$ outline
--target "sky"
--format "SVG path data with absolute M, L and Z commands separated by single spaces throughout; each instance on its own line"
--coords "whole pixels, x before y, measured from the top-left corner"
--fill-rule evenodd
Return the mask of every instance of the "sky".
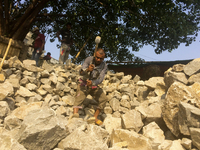
M 134 55 L 139 57 L 145 60 L 146 61 L 170 61 L 183 60 L 187 60 L 191 59 L 200 58 L 200 38 L 198 37 L 197 36 L 197 40 L 188 46 L 187 47 L 183 44 L 182 44 L 176 49 L 171 52 L 165 51 L 160 54 L 156 54 L 152 46 L 145 46 L 138 52 L 133 52 Z M 45 45 L 45 49 L 46 53 L 49 52 L 51 52 L 51 56 L 56 59 L 58 60 L 59 58 L 59 52 L 60 50 L 55 46 L 59 43 L 57 39 L 52 43 L 51 43 L 48 38 L 47 41 Z

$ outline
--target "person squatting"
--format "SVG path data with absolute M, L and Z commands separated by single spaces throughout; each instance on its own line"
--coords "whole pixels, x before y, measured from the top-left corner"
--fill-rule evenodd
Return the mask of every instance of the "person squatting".
M 102 125 L 103 124 L 102 121 L 97 119 L 98 116 L 102 109 L 104 109 L 105 105 L 107 101 L 107 97 L 105 93 L 104 94 L 103 89 L 98 86 L 103 80 L 107 71 L 107 64 L 103 61 L 105 57 L 105 53 L 103 49 L 100 48 L 96 51 L 95 56 L 91 56 L 86 58 L 79 72 L 82 77 L 79 80 L 80 84 L 78 86 L 73 109 L 73 114 L 71 118 L 75 118 L 79 117 L 78 111 L 82 104 L 87 95 L 89 94 L 98 102 L 98 106 L 96 110 L 94 115 L 95 119 L 95 123 L 98 125 Z

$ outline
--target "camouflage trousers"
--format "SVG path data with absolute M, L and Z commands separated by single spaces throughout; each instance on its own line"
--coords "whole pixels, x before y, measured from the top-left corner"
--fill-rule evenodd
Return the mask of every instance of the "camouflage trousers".
M 93 89 L 91 88 L 87 88 L 86 86 L 82 86 L 78 85 L 78 87 L 76 95 L 74 104 L 74 108 L 82 108 L 81 106 L 87 96 L 88 95 L 90 94 L 98 103 L 98 107 L 96 108 L 100 109 L 104 109 L 105 106 L 107 101 L 107 97 L 106 95 L 101 88 L 97 86 L 98 87 Z

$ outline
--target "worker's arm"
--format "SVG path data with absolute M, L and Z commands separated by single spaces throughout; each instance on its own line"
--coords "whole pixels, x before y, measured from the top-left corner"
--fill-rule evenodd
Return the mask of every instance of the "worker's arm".
M 45 42 L 45 36 L 42 34 L 40 37 L 42 41 L 42 45 L 39 50 L 40 54 L 44 48 Z
M 60 42 L 61 40 L 60 35 L 60 31 L 59 30 L 56 34 L 57 37 Z

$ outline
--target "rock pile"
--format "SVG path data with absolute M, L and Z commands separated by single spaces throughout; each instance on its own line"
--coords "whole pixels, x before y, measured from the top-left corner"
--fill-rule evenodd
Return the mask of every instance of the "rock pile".
M 104 110 L 100 115 L 100 119 L 104 121 L 104 126 L 102 127 L 92 124 L 87 124 L 87 119 L 93 116 L 97 103 L 91 96 L 87 97 L 83 105 L 83 109 L 79 110 L 80 118 L 68 119 L 73 111 L 72 107 L 74 102 L 77 88 L 77 81 L 79 78 L 78 71 L 81 66 L 72 65 L 66 69 L 58 65 L 52 65 L 45 62 L 41 68 L 35 67 L 35 61 L 29 60 L 19 61 L 17 57 L 13 57 L 4 62 L 0 77 L 0 149 L 3 150 L 88 150 L 185 150 L 195 150 L 200 149 L 200 59 L 195 59 L 186 65 L 178 64 L 166 71 L 164 77 L 153 77 L 145 81 L 140 80 L 139 76 L 124 75 L 123 72 L 115 73 L 108 72 L 101 86 L 109 99 Z

